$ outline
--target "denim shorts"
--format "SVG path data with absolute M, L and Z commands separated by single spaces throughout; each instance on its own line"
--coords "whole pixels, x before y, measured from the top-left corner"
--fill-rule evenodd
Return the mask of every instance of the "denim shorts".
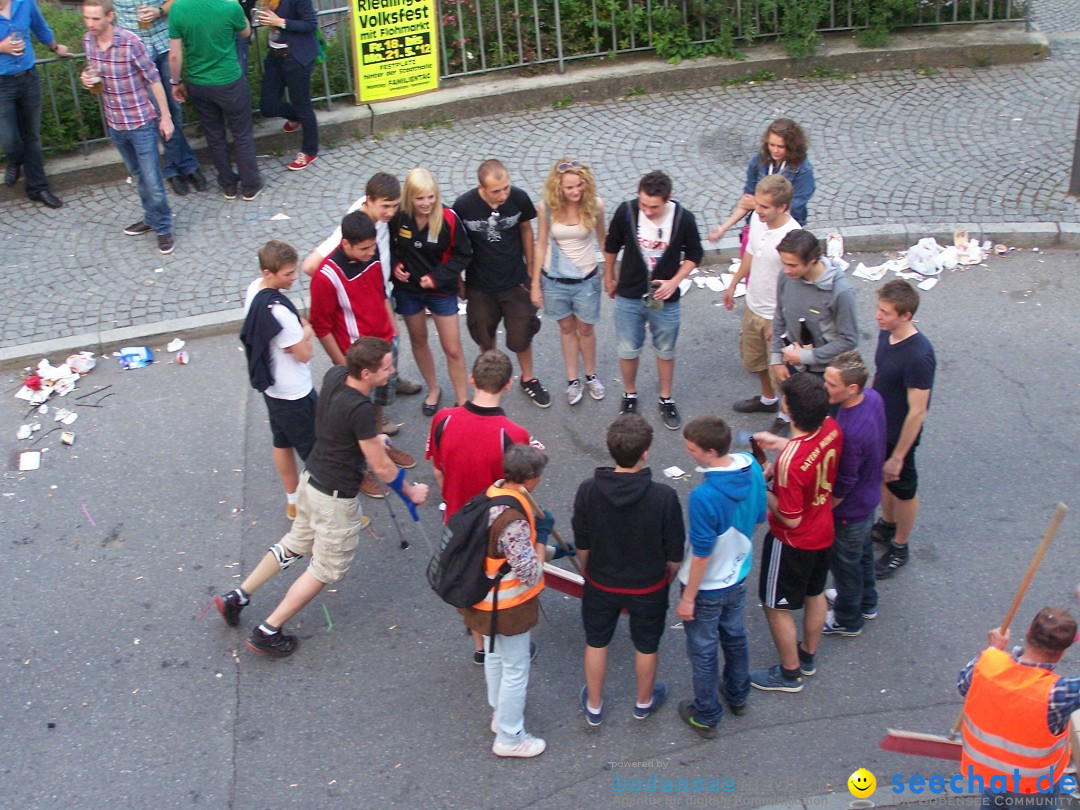
M 651 333 L 653 348 L 658 359 L 669 360 L 674 359 L 680 321 L 680 301 L 664 301 L 662 309 L 654 310 L 648 308 L 644 299 L 633 299 L 616 296 L 615 301 L 615 322 L 618 355 L 620 359 L 638 359 L 644 345 L 646 323 Z
M 543 275 L 541 282 L 544 299 L 544 314 L 557 320 L 562 320 L 572 315 L 577 317 L 582 323 L 595 324 L 599 321 L 601 298 L 601 278 L 598 274 L 587 280 L 577 283 L 563 283 Z
M 395 286 L 392 292 L 395 304 L 395 312 L 404 317 L 420 314 L 426 308 L 434 315 L 443 316 L 458 315 L 458 298 L 456 293 L 419 292 Z

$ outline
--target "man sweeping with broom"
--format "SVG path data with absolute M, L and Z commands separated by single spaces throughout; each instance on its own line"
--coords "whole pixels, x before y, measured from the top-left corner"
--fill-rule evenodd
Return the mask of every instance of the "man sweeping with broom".
M 1071 757 L 1068 737 L 1070 714 L 1080 707 L 1080 677 L 1055 675 L 1053 669 L 1076 639 L 1077 621 L 1063 608 L 1045 607 L 1039 611 L 1026 633 L 1026 646 L 1007 653 L 1010 634 L 994 627 L 988 634 L 988 648 L 971 661 L 958 675 L 958 689 L 966 698 L 963 711 L 963 747 L 960 774 L 974 790 L 982 790 L 985 806 L 1057 807 L 1066 804 L 1066 794 L 1077 790 L 1075 777 L 1063 775 Z

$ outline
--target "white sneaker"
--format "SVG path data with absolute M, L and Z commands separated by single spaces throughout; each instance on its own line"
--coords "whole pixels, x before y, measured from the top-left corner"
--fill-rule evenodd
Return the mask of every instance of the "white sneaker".
M 541 754 L 546 750 L 546 742 L 542 739 L 526 734 L 522 734 L 515 743 L 509 744 L 495 742 L 492 747 L 493 754 L 503 757 L 532 758 Z
M 583 388 L 579 380 L 575 380 L 567 386 L 566 393 L 568 404 L 572 406 L 578 403 L 583 398 Z
M 826 598 L 828 608 L 830 613 L 834 607 L 837 596 L 837 590 L 833 588 L 824 590 L 824 594 Z M 878 615 L 878 611 L 876 609 L 871 612 L 864 612 L 861 614 L 863 619 L 870 620 L 876 619 Z
M 588 389 L 590 396 L 595 400 L 603 400 L 606 392 L 604 387 L 597 377 L 593 377 L 592 379 L 587 379 L 585 384 Z

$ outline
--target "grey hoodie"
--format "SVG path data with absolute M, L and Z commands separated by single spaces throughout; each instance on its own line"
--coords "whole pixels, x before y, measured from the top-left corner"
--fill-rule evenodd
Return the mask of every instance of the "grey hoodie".
M 803 346 L 799 362 L 811 371 L 822 373 L 830 360 L 842 352 L 854 349 L 859 341 L 854 289 L 838 265 L 827 258 L 822 258 L 826 271 L 813 282 L 791 278 L 781 271 L 777 284 L 777 304 L 772 323 L 772 352 L 770 362 L 775 365 L 784 363 L 781 353 L 784 344 L 781 338 L 784 333 L 791 342 L 803 343 L 800 337 L 801 328 L 800 319 L 804 319 L 813 340 L 813 346 Z

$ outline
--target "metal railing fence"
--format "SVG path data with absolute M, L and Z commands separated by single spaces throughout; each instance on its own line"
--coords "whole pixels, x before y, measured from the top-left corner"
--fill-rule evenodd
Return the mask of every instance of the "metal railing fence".
M 782 39 L 796 13 L 817 19 L 816 33 L 871 29 L 880 19 L 882 0 L 437 0 L 441 78 L 465 77 L 511 69 L 565 69 L 567 61 L 657 50 L 674 41 L 693 47 L 723 42 L 732 48 L 762 39 Z M 77 80 L 86 58 L 80 54 L 68 59 L 51 58 L 39 60 L 50 115 L 43 116 L 42 137 L 48 151 L 64 151 L 108 140 L 98 99 L 84 90 Z M 337 99 L 355 98 L 350 42 L 349 7 L 336 6 L 318 10 L 320 28 L 326 41 L 326 59 L 313 76 L 313 102 L 330 110 Z M 899 28 L 1026 20 L 1026 0 L 913 0 L 909 10 L 891 23 Z M 249 62 L 249 76 L 256 105 L 262 78 L 264 39 L 257 28 Z M 194 115 L 185 104 L 185 129 L 195 129 Z

